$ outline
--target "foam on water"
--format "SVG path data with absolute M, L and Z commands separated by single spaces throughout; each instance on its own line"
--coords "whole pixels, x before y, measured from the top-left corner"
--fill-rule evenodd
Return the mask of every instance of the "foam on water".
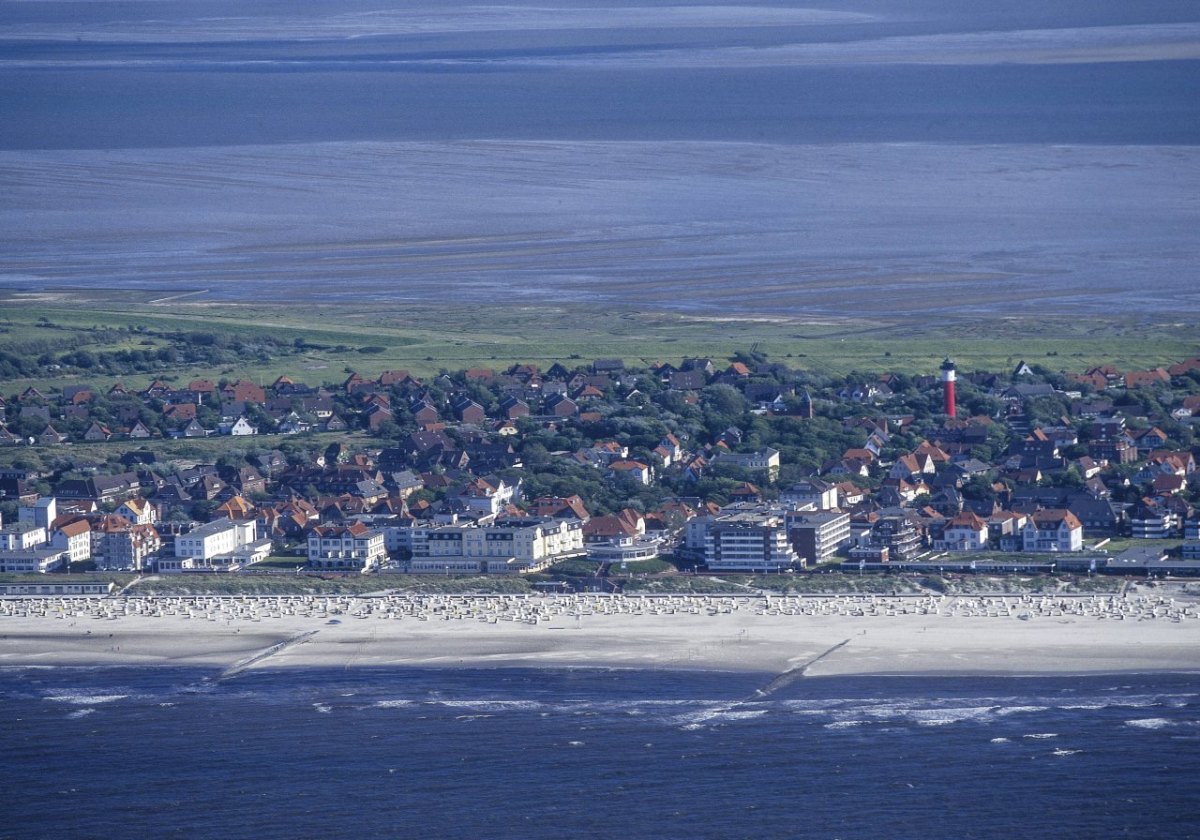
M 464 709 L 472 711 L 489 712 L 539 711 L 545 708 L 545 704 L 537 701 L 521 700 L 494 700 L 490 699 L 468 700 L 439 700 L 428 701 L 433 704 L 453 709 Z
M 1026 706 L 1014 706 L 997 708 L 993 710 L 993 714 L 997 716 L 1004 716 L 1025 713 L 1035 713 L 1047 710 L 1048 706 L 1032 705 Z
M 50 695 L 43 698 L 49 701 L 67 703 L 75 705 L 91 706 L 92 705 L 116 702 L 117 701 L 126 699 L 130 696 L 126 694 L 96 695 L 72 694 L 63 694 L 61 695 Z
M 1127 726 L 1143 729 L 1159 729 L 1172 726 L 1173 722 L 1163 718 L 1148 718 L 1142 719 L 1127 720 L 1123 723 Z

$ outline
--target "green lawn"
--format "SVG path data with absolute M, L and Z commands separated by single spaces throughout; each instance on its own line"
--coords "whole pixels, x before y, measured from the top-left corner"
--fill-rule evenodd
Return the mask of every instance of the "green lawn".
M 624 564 L 614 563 L 610 568 L 609 573 L 613 576 L 644 574 L 659 574 L 679 571 L 672 563 L 662 559 L 644 560 L 630 561 Z

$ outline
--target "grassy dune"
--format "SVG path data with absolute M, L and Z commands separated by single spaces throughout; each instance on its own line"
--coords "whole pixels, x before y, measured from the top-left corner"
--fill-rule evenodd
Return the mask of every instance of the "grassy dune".
M 596 310 L 588 307 L 471 306 L 310 306 L 298 301 L 276 305 L 198 304 L 180 300 L 161 305 L 137 304 L 124 295 L 91 293 L 88 298 L 62 296 L 56 300 L 11 298 L 2 301 L 0 347 L 18 349 L 37 341 L 61 341 L 106 327 L 145 327 L 151 330 L 224 332 L 244 338 L 268 334 L 287 344 L 319 345 L 265 362 L 245 359 L 216 371 L 190 367 L 163 368 L 159 373 L 184 379 L 201 375 L 269 381 L 282 374 L 309 381 L 341 381 L 347 367 L 369 376 L 391 368 L 406 368 L 420 375 L 475 366 L 500 368 L 515 362 L 548 363 L 613 356 L 634 364 L 696 356 L 724 357 L 754 347 L 793 367 L 833 373 L 860 371 L 932 372 L 943 355 L 954 356 L 961 369 L 1004 370 L 1021 359 L 1073 372 L 1101 362 L 1132 369 L 1172 363 L 1200 352 L 1195 330 L 1181 323 L 1157 323 L 1139 319 L 946 319 L 916 323 L 889 322 L 879 318 L 811 321 L 791 312 L 774 317 L 725 317 L 677 312 Z M 59 377 L 6 381 L 4 390 L 60 385 L 84 378 L 65 373 Z M 163 341 L 134 334 L 114 342 L 86 346 L 94 351 L 161 345 Z M 142 386 L 153 377 L 149 374 L 120 377 L 127 385 Z M 92 376 L 85 380 L 103 385 L 116 378 Z

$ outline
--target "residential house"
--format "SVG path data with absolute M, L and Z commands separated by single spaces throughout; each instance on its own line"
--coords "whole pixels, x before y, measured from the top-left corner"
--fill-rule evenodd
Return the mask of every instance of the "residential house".
M 985 549 L 988 545 L 989 535 L 989 525 L 982 519 L 972 512 L 964 512 L 955 516 L 946 523 L 942 531 L 942 538 L 934 543 L 934 549 L 950 551 L 977 551 Z
M 85 432 L 83 438 L 85 441 L 94 442 L 106 441 L 112 438 L 112 432 L 106 427 L 94 421 Z
M 553 395 L 546 399 L 544 406 L 544 412 L 549 415 L 560 417 L 571 417 L 577 415 L 579 410 L 575 401 L 564 395 Z
M 608 474 L 617 478 L 625 478 L 643 485 L 648 485 L 652 483 L 654 475 L 654 471 L 652 467 L 640 461 L 624 459 L 614 461 L 608 465 Z
M 116 513 L 134 524 L 155 524 L 158 520 L 157 508 L 150 502 L 138 496 L 126 500 L 117 508 Z
M 1076 516 L 1066 509 L 1046 509 L 1034 512 L 1028 519 L 1022 533 L 1022 549 L 1026 551 L 1047 552 L 1076 552 L 1082 550 L 1083 526 Z

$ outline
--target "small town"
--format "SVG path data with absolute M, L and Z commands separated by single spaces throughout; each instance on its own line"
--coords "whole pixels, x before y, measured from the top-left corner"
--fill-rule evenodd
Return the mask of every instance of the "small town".
M 923 377 L 894 374 L 829 377 L 773 363 L 764 354 L 746 353 L 724 362 L 698 357 L 638 369 L 616 359 L 443 373 L 425 382 L 401 369 L 314 386 L 282 376 L 265 387 L 248 381 L 154 381 L 141 390 L 70 385 L 46 394 L 31 387 L 0 402 L 7 465 L 0 473 L 0 571 L 10 573 L 117 571 L 159 575 L 284 574 L 542 575 L 557 569 L 570 574 L 542 585 L 580 588 L 615 587 L 608 575 L 738 574 L 928 572 L 1188 576 L 1200 573 L 1200 522 L 1196 510 L 1195 425 L 1200 414 L 1200 358 L 1153 370 L 1057 372 L 1022 361 L 1006 372 L 960 372 L 949 358 Z M 231 444 L 212 462 L 154 454 L 154 440 L 223 437 Z M 74 457 L 74 446 L 101 443 L 106 460 Z

